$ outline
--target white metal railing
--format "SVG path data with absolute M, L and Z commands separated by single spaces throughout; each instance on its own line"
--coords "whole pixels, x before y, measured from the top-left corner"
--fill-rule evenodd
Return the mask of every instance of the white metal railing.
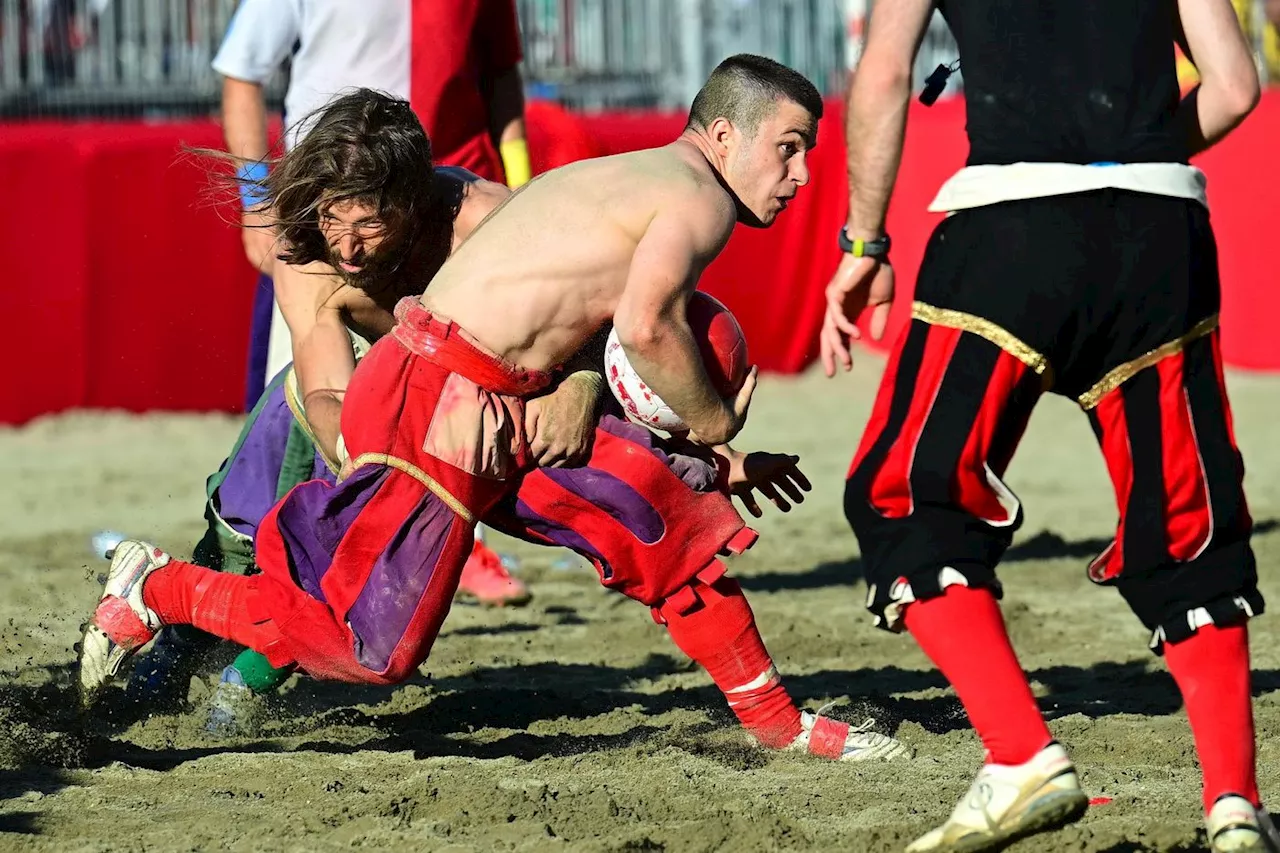
M 218 84 L 209 65 L 236 5 L 236 0 L 0 0 L 0 94 L 78 89 L 88 94 L 141 89 L 183 90 L 199 95 L 214 92 Z
M 714 64 L 736 52 L 764 53 L 798 69 L 829 94 L 840 91 L 860 49 L 861 23 L 873 0 L 517 0 L 526 55 L 524 69 L 531 93 L 587 109 L 623 106 L 685 107 Z M 101 115 L 152 110 L 159 113 L 215 110 L 220 83 L 209 65 L 236 5 L 236 0 L 0 0 L 0 115 L 51 115 L 69 111 Z M 940 16 L 934 16 L 915 68 L 919 79 L 956 57 L 955 45 Z M 1255 41 L 1263 73 L 1264 0 L 1241 0 L 1247 31 Z M 273 100 L 279 97 L 286 77 L 282 72 L 268 87 Z M 953 77 L 947 93 L 957 92 L 962 84 L 962 72 Z
M 740 52 L 762 53 L 798 69 L 826 91 L 839 91 L 845 79 L 844 0 L 563 0 L 518 0 L 526 55 L 525 72 L 540 93 L 589 108 L 643 101 L 666 107 L 687 106 L 710 70 L 725 56 Z

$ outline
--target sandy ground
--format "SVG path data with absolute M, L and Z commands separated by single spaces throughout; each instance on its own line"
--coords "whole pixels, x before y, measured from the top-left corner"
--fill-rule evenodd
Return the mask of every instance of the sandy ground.
M 839 511 L 842 478 L 868 411 L 880 364 L 864 356 L 857 374 L 829 383 L 817 375 L 763 382 L 742 447 L 798 451 L 816 487 L 809 503 L 788 515 L 774 513 L 758 524 L 763 540 L 734 564 L 794 695 L 810 708 L 835 701 L 834 715 L 857 720 L 873 701 L 919 753 L 911 762 L 857 766 L 747 748 L 708 678 L 682 657 L 643 607 L 601 589 L 587 569 L 555 567 L 564 553 L 498 541 L 519 556 L 537 597 L 527 608 L 504 611 L 457 605 L 420 677 L 396 689 L 361 689 L 293 679 L 280 697 L 262 738 L 218 741 L 201 733 L 203 682 L 193 682 L 190 714 L 150 714 L 113 694 L 97 717 L 81 721 L 73 708 L 71 647 L 105 565 L 88 556 L 87 537 L 99 528 L 122 528 L 185 554 L 200 532 L 203 479 L 229 449 L 239 422 L 230 417 L 74 414 L 0 432 L 0 551 L 0 851 L 325 850 L 358 847 L 416 850 L 894 850 L 946 816 L 980 762 L 980 748 L 950 692 L 909 640 L 874 630 L 865 611 L 855 543 Z M 1172 680 L 1146 648 L 1147 635 L 1114 591 L 1090 586 L 1082 566 L 1110 538 L 1115 506 L 1085 420 L 1071 405 L 1055 398 L 1044 402 L 1008 478 L 1029 512 L 1003 571 L 1011 632 L 1056 735 L 1072 748 L 1090 796 L 1111 798 L 1070 829 L 1021 843 L 1014 850 L 1200 850 L 1199 777 L 1191 739 Z M 1274 563 L 1280 554 L 1280 448 L 1264 434 L 1280 417 L 1280 380 L 1234 375 L 1231 380 L 1267 597 L 1280 603 Z M 1280 648 L 1267 616 L 1254 625 L 1255 690 L 1264 796 L 1280 794 Z

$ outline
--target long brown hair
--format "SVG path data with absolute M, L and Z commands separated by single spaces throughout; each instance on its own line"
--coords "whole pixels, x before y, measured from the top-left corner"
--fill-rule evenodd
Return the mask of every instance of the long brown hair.
M 383 242 L 366 259 L 360 273 L 343 275 L 349 282 L 376 297 L 395 287 L 396 276 L 414 268 L 414 261 L 424 253 L 448 252 L 453 218 L 448 203 L 436 195 L 430 140 L 407 101 L 363 87 L 338 97 L 301 120 L 306 131 L 292 150 L 273 159 L 273 166 L 265 178 L 256 181 L 240 168 L 233 180 L 256 195 L 268 197 L 272 203 L 266 217 L 279 234 L 279 259 L 292 265 L 332 260 L 331 251 L 319 227 L 321 214 L 331 205 L 349 199 L 372 207 L 383 227 Z M 216 157 L 218 152 L 197 152 Z

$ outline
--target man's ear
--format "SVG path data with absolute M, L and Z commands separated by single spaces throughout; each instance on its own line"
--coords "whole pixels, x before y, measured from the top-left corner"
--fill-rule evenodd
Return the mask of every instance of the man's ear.
M 740 135 L 739 131 L 729 119 L 720 117 L 712 121 L 707 130 L 707 135 L 715 147 L 718 154 L 724 157 L 736 142 Z

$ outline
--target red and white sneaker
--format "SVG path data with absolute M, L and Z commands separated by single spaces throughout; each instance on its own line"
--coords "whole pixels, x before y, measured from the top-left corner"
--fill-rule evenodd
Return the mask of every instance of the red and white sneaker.
M 474 600 L 483 605 L 492 606 L 519 606 L 527 603 L 532 597 L 526 585 L 510 574 L 501 557 L 478 539 L 461 573 L 457 594 L 462 598 Z
M 902 757 L 911 757 L 914 753 L 908 745 L 892 737 L 874 731 L 875 720 L 869 718 L 860 725 L 855 726 L 803 710 L 801 714 L 802 731 L 787 749 L 803 750 L 815 755 L 833 760 L 846 761 L 886 760 Z
M 169 555 L 151 544 L 134 540 L 123 540 L 116 546 L 103 593 L 91 619 L 82 628 L 84 634 L 79 646 L 80 692 L 82 705 L 87 708 L 96 702 L 103 688 L 115 677 L 124 661 L 153 639 L 161 625 L 159 617 L 144 604 L 142 592 L 143 585 L 150 574 L 169 563 Z

